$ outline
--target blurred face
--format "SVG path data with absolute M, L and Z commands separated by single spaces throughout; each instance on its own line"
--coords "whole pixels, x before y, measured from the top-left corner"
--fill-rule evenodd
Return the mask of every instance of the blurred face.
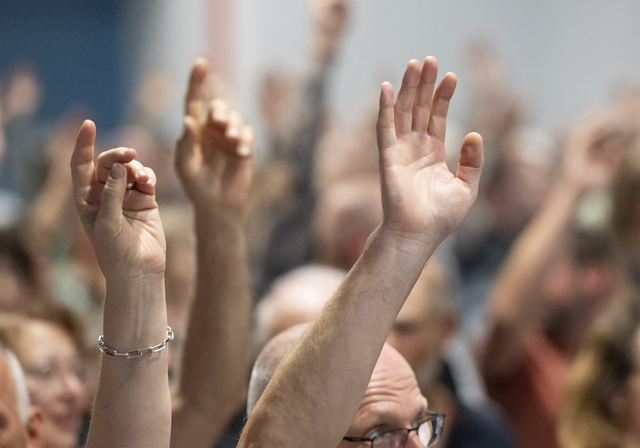
M 24 368 L 29 392 L 32 404 L 40 406 L 43 412 L 44 422 L 45 448 L 68 448 L 77 446 L 78 433 L 81 423 L 86 392 L 82 377 L 82 363 L 72 340 L 62 329 L 52 324 L 39 321 L 32 321 L 26 325 L 17 348 L 17 354 Z
M 452 316 L 434 315 L 430 302 L 434 299 L 433 294 L 438 294 L 437 289 L 429 287 L 428 277 L 423 274 L 414 287 L 403 307 L 399 313 L 393 325 L 387 340 L 406 360 L 414 370 L 421 387 L 426 387 L 437 377 L 439 362 L 443 347 L 452 332 Z
M 426 407 L 426 399 L 422 395 L 418 387 L 416 379 L 410 366 L 395 349 L 386 344 L 376 365 L 362 402 L 353 423 L 346 436 L 371 438 L 378 434 L 401 428 L 410 428 L 416 417 L 420 415 Z M 417 433 L 412 432 L 407 442 L 406 447 L 421 447 Z M 350 442 L 342 440 L 338 448 L 355 448 L 361 446 L 360 443 Z M 362 446 L 370 446 L 370 442 L 364 442 Z
M 14 381 L 12 377 L 4 355 L 0 352 L 0 448 L 21 448 L 27 446 L 27 432 L 19 417 L 17 398 Z

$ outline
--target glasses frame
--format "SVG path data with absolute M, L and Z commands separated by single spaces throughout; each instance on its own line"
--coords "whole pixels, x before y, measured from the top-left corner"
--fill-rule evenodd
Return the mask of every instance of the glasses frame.
M 343 440 L 350 442 L 371 442 L 371 448 L 376 440 L 385 434 L 402 430 L 407 431 L 407 442 L 411 431 L 418 431 L 420 426 L 430 421 L 435 421 L 434 430 L 430 442 L 424 447 L 427 448 L 436 444 L 440 438 L 443 432 L 445 415 L 428 409 L 425 416 L 411 428 L 399 428 L 387 431 L 386 431 L 371 438 L 355 437 L 343 437 Z

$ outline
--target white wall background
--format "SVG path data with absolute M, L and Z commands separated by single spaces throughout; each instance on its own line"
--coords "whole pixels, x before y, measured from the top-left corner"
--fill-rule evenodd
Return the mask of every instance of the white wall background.
M 458 75 L 459 88 L 451 108 L 451 118 L 460 121 L 464 116 L 468 90 L 464 52 L 472 38 L 481 37 L 495 45 L 513 86 L 526 91 L 532 103 L 532 123 L 553 130 L 604 99 L 616 80 L 640 80 L 640 0 L 583 1 L 573 0 L 540 0 L 536 2 L 520 0 L 351 0 L 350 21 L 334 75 L 329 101 L 338 115 L 348 118 L 356 114 L 364 102 L 378 94 L 380 82 L 387 79 L 397 86 L 408 59 L 435 55 L 442 71 L 453 71 Z M 309 40 L 311 19 L 307 0 L 235 0 L 236 35 L 228 37 L 237 49 L 235 87 L 235 95 L 248 123 L 258 124 L 257 89 L 264 69 L 278 66 L 296 73 L 304 71 Z M 180 83 L 185 81 L 190 60 L 205 47 L 215 46 L 216 42 L 203 43 L 198 40 L 212 19 L 204 15 L 206 0 L 152 1 L 139 0 L 132 9 L 139 17 L 152 14 L 153 20 L 133 21 L 140 44 L 139 49 L 166 63 Z
M 589 1 L 567 0 L 540 0 L 536 2 L 517 0 L 448 0 L 444 1 L 406 0 L 352 0 L 349 26 L 334 78 L 331 100 L 337 113 L 347 115 L 356 113 L 366 97 L 377 96 L 380 82 L 386 78 L 397 86 L 407 61 L 412 58 L 420 59 L 431 54 L 438 58 L 441 70 L 455 72 L 459 79 L 459 88 L 451 108 L 451 116 L 459 121 L 463 116 L 468 88 L 464 53 L 472 37 L 482 37 L 495 45 L 503 65 L 510 75 L 514 86 L 525 90 L 531 100 L 534 123 L 551 129 L 565 123 L 605 98 L 615 81 L 621 78 L 640 80 L 640 0 Z M 298 71 L 303 70 L 310 20 L 306 0 L 240 0 L 239 46 L 242 56 L 238 70 L 244 110 L 251 111 L 255 100 L 257 75 L 274 61 Z

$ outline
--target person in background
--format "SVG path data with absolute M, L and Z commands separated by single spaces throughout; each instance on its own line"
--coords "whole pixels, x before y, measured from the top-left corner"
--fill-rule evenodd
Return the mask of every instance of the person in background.
M 317 265 L 303 265 L 281 276 L 274 281 L 266 296 L 262 298 L 256 307 L 254 314 L 254 346 L 255 358 L 266 344 L 279 333 L 299 324 L 312 322 L 320 313 L 323 307 L 340 285 L 346 274 L 346 271 L 330 267 Z
M 456 85 L 456 76 L 449 72 L 435 89 L 438 61 L 429 56 L 422 67 L 416 59 L 409 62 L 396 101 L 390 83 L 382 84 L 377 130 L 382 190 L 383 221 L 370 238 L 364 252 L 320 315 L 294 344 L 292 349 L 278 366 L 251 414 L 239 443 L 240 447 L 283 446 L 345 447 L 357 442 L 375 444 L 375 440 L 398 442 L 397 446 L 429 446 L 442 427 L 441 416 L 432 414 L 427 409 L 410 366 L 396 350 L 385 344 L 391 326 L 424 266 L 437 247 L 461 222 L 476 197 L 483 159 L 482 139 L 478 134 L 468 134 L 462 145 L 456 176 L 451 173 L 445 163 L 444 141 L 448 106 Z
M 515 447 L 515 441 L 506 420 L 488 399 L 468 405 L 463 398 L 462 389 L 474 386 L 481 389 L 480 374 L 470 355 L 466 353 L 452 352 L 451 347 L 458 333 L 458 310 L 452 280 L 437 252 L 429 260 L 393 324 L 387 340 L 407 361 L 415 373 L 419 388 L 424 396 L 429 400 L 430 408 L 447 416 L 447 426 L 442 435 L 442 446 L 451 448 L 472 447 Z M 466 377 L 461 377 L 456 369 L 465 371 Z
M 558 426 L 558 445 L 563 448 L 624 448 L 636 446 L 640 443 L 640 414 L 637 409 L 640 398 L 640 297 L 636 293 L 612 304 L 596 321 L 588 333 L 573 361 L 568 374 L 566 397 Z
M 326 114 L 326 96 L 330 74 L 333 69 L 348 17 L 350 0 L 313 0 L 310 4 L 314 22 L 309 72 L 301 83 L 298 95 L 293 94 L 297 89 L 287 82 L 277 77 L 270 76 L 265 84 L 261 102 L 270 142 L 266 161 L 257 172 L 249 208 L 248 231 L 252 280 L 256 297 L 262 297 L 274 279 L 296 267 L 310 261 L 310 221 L 317 194 L 313 184 L 314 162 L 318 144 L 325 130 Z
M 562 173 L 543 205 L 514 243 L 495 280 L 489 302 L 490 326 L 482 350 L 480 363 L 490 396 L 504 408 L 521 447 L 556 446 L 556 426 L 564 396 L 564 384 L 570 363 L 587 328 L 609 299 L 623 292 L 628 284 L 614 242 L 606 232 L 576 231 L 575 216 L 582 199 L 589 193 L 611 184 L 625 149 L 615 122 L 609 113 L 599 113 L 588 117 L 573 128 L 565 143 Z
M 43 447 L 48 448 L 73 448 L 78 447 L 83 418 L 89 407 L 90 399 L 85 381 L 86 362 L 81 325 L 75 316 L 62 307 L 47 306 L 36 310 L 22 313 L 0 313 L 0 338 L 16 355 L 25 373 L 26 383 L 31 403 L 42 409 L 43 423 Z
M 253 171 L 253 129 L 242 124 L 242 117 L 220 98 L 205 100 L 204 83 L 208 70 L 208 63 L 199 57 L 193 64 L 186 95 L 183 133 L 178 140 L 175 156 L 175 168 L 186 193 L 194 208 L 197 264 L 195 294 L 189 314 L 178 390 L 173 399 L 173 411 L 171 425 L 171 448 L 210 448 L 222 435 L 225 428 L 241 407 L 246 395 L 246 380 L 249 358 L 249 331 L 251 312 L 251 298 L 244 227 L 246 202 L 249 195 Z
M 102 152 L 94 162 L 96 128 L 93 122 L 86 120 L 80 128 L 71 160 L 74 203 L 105 278 L 106 290 L 103 330 L 99 346 L 104 355 L 100 367 L 98 383 L 86 448 L 122 446 L 141 448 L 167 448 L 170 442 L 171 420 L 171 403 L 168 376 L 168 355 L 166 347 L 174 336 L 167 323 L 164 287 L 165 253 L 166 249 L 163 231 L 155 198 L 155 174 L 135 160 L 135 150 L 131 148 L 116 148 Z
M 4 448 L 42 448 L 43 444 L 42 414 L 39 408 L 30 405 L 28 394 L 23 373 L 20 364 L 13 353 L 0 342 L 0 418 L 3 423 L 0 427 L 0 446 Z

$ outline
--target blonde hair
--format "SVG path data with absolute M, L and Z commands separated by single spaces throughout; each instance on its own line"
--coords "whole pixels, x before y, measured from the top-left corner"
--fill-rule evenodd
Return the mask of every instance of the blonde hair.
M 635 341 L 637 332 L 640 327 L 640 297 L 634 294 L 623 301 L 614 303 L 612 307 L 596 321 L 581 347 L 573 363 L 569 373 L 565 403 L 561 416 L 558 429 L 558 440 L 561 448 L 618 448 L 622 446 L 627 430 L 624 413 L 613 405 L 616 394 L 623 394 L 629 378 L 637 366 Z

